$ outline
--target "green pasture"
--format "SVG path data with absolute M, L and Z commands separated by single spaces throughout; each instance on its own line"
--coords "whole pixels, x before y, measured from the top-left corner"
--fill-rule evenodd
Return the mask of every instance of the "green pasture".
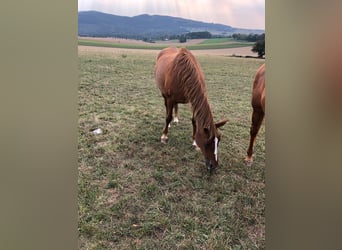
M 243 162 L 248 144 L 251 113 L 250 99 L 253 80 L 257 68 L 262 64 L 263 60 L 204 55 L 197 57 L 204 71 L 209 101 L 212 108 L 215 122 L 227 117 L 229 121 L 221 130 L 222 135 L 219 147 L 219 167 L 212 177 L 208 174 L 202 154 L 192 148 L 192 136 L 191 113 L 188 105 L 179 105 L 180 123 L 176 125 L 172 124 L 169 130 L 169 141 L 166 145 L 159 142 L 165 120 L 164 102 L 155 84 L 153 73 L 157 52 L 134 51 L 121 53 L 103 52 L 79 52 L 79 88 L 78 92 L 79 104 L 78 154 L 79 173 L 78 178 L 78 213 L 79 249 L 265 249 L 265 129 L 263 125 L 257 139 L 255 149 L 255 164 L 251 167 L 246 167 Z M 97 135 L 92 132 L 98 128 L 103 132 Z

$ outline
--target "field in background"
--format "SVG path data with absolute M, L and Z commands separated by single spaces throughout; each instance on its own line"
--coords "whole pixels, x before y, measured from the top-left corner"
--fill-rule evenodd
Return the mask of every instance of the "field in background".
M 206 39 L 200 42 L 200 44 L 215 44 L 230 43 L 235 43 L 236 41 L 232 38 L 212 38 L 210 39 Z
M 250 42 L 236 41 L 230 38 L 203 39 L 190 39 L 185 43 L 179 43 L 178 40 L 162 41 L 157 41 L 154 43 L 150 43 L 141 41 L 126 39 L 106 38 L 102 38 L 78 37 L 78 45 L 87 46 L 109 47 L 114 48 L 139 49 L 160 50 L 168 46 L 187 47 L 188 49 L 195 50 L 220 49 L 234 48 L 243 47 L 250 47 L 254 44 Z
M 160 144 L 160 138 L 165 119 L 165 110 L 162 98 L 154 82 L 153 72 L 157 51 L 108 49 L 104 50 L 87 50 L 80 46 L 79 55 L 79 131 L 78 135 L 79 155 L 79 191 L 78 195 L 79 213 L 79 249 L 265 249 L 265 154 L 264 125 L 258 135 L 255 150 L 255 163 L 252 168 L 247 168 L 243 163 L 248 141 L 251 113 L 250 101 L 252 84 L 256 70 L 265 60 L 261 60 L 200 54 L 197 55 L 205 75 L 209 101 L 212 107 L 215 121 L 228 117 L 229 121 L 222 129 L 222 138 L 219 149 L 220 167 L 213 176 L 209 176 L 205 167 L 202 154 L 193 149 L 191 143 L 191 113 L 188 105 L 180 105 L 180 124 L 171 126 L 168 144 Z M 91 132 L 99 128 L 104 132 L 97 135 Z

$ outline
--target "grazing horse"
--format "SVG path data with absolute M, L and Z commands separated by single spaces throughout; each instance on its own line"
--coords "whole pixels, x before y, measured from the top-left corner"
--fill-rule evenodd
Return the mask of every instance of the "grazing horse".
M 245 158 L 245 162 L 247 166 L 252 166 L 253 162 L 252 153 L 253 155 L 253 146 L 258 132 L 262 123 L 263 119 L 265 115 L 265 70 L 265 64 L 263 64 L 257 71 L 253 85 L 252 98 L 252 102 L 251 102 L 253 110 L 252 117 L 252 124 L 250 128 L 250 139 L 249 146 L 247 151 L 247 155 Z
M 201 68 L 198 62 L 191 52 L 185 48 L 177 48 L 171 47 L 162 50 L 158 55 L 155 67 L 155 77 L 156 83 L 164 99 L 164 103 L 166 108 L 166 123 L 161 138 L 161 142 L 166 143 L 168 139 L 167 135 L 169 125 L 172 119 L 172 111 L 175 107 L 175 113 L 177 116 L 177 103 L 190 103 L 192 110 L 192 118 L 193 132 L 192 137 L 194 146 L 200 149 L 205 158 L 206 166 L 210 172 L 218 166 L 218 146 L 220 139 L 220 135 L 218 128 L 224 125 L 227 121 L 227 119 L 215 124 L 213 120 L 213 116 L 208 101 L 205 84 L 204 76 Z

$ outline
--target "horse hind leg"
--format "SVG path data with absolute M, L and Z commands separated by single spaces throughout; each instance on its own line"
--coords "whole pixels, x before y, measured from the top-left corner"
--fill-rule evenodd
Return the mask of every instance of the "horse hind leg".
M 255 141 L 255 139 L 261 126 L 265 113 L 261 110 L 253 109 L 252 118 L 252 124 L 250 128 L 250 139 L 249 146 L 247 150 L 247 154 L 244 161 L 247 166 L 252 166 L 253 162 L 253 158 L 252 156 L 253 152 L 253 148 Z
M 176 125 L 177 124 L 179 123 L 178 114 L 178 104 L 176 104 L 178 103 L 174 104 L 173 108 L 174 110 L 174 114 L 173 121 Z M 170 122 L 168 126 L 169 128 L 171 127 L 171 123 Z
M 169 101 L 166 99 L 165 98 L 166 115 L 165 124 L 166 122 L 164 129 L 163 128 L 163 133 L 161 137 L 161 141 L 162 143 L 166 143 L 168 140 L 168 135 L 167 137 L 169 125 L 172 120 L 172 114 L 173 104 Z
M 175 104 L 174 107 L 174 117 L 173 122 L 177 124 L 178 124 L 179 120 L 178 115 L 178 104 Z

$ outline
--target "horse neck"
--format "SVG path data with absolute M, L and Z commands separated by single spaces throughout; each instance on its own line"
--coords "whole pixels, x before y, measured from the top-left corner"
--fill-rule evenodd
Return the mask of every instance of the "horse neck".
M 202 88 L 203 84 L 197 84 L 197 89 L 193 89 L 193 90 L 189 92 L 189 96 L 188 97 L 192 107 L 193 115 L 194 118 L 196 122 L 198 128 L 203 128 L 205 127 L 210 129 L 210 134 L 213 135 L 215 134 L 214 130 L 214 124 L 213 117 L 208 100 L 206 94 L 205 90 Z
M 209 128 L 212 136 L 215 133 L 214 128 L 213 116 L 208 101 L 206 93 L 204 76 L 199 64 L 192 54 L 188 50 L 184 49 L 180 49 L 174 60 L 172 71 L 176 76 L 176 82 L 180 83 L 187 98 L 191 104 L 194 118 L 198 128 L 204 127 Z

